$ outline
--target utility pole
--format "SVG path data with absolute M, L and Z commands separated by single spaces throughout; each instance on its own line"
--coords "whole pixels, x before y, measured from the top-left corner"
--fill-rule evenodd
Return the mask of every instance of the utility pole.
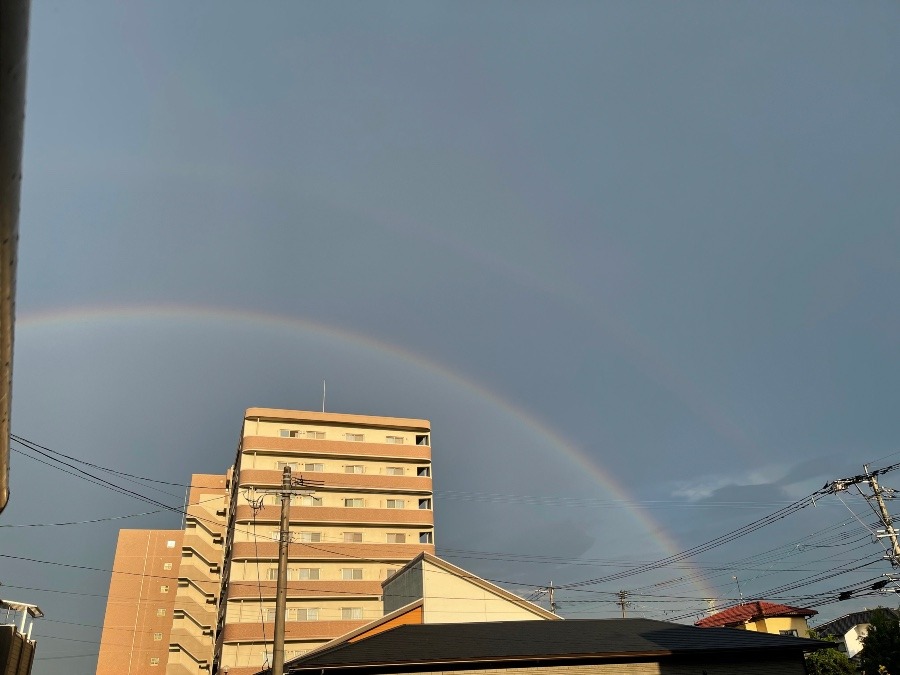
M 550 611 L 555 614 L 557 609 L 557 606 L 554 599 L 554 585 L 551 579 L 548 589 L 548 595 L 549 599 Z
M 618 592 L 618 598 L 617 604 L 620 604 L 621 609 L 622 619 L 626 618 L 626 607 L 628 603 L 626 599 L 628 594 L 626 590 L 622 590 Z
M 868 465 L 864 465 L 869 484 L 872 489 L 881 517 L 882 523 L 884 524 L 887 537 L 890 538 L 892 545 L 892 553 L 891 562 L 895 567 L 900 566 L 900 544 L 898 544 L 898 536 L 891 517 L 886 506 L 882 495 L 883 489 L 879 486 L 876 473 L 869 474 Z
M 886 557 L 890 560 L 893 567 L 900 567 L 900 542 L 898 542 L 898 534 L 884 500 L 884 494 L 894 491 L 883 487 L 878 484 L 878 475 L 900 468 L 900 463 L 870 471 L 868 464 L 864 465 L 864 474 L 837 480 L 823 486 L 832 494 L 847 490 L 853 485 L 866 500 L 874 500 L 877 507 L 877 512 L 885 531 L 875 533 L 876 538 L 889 538 L 891 542 L 891 548 Z M 865 494 L 858 486 L 863 483 L 868 484 L 872 491 L 871 495 Z
M 276 591 L 276 610 L 275 614 L 272 675 L 284 675 L 284 648 L 289 546 L 291 537 L 290 530 L 290 507 L 291 497 L 295 495 L 306 496 L 313 494 L 312 487 L 321 486 L 322 481 L 311 481 L 302 477 L 293 480 L 290 466 L 284 466 L 280 490 L 258 490 L 263 494 L 279 494 L 281 501 L 278 568 Z

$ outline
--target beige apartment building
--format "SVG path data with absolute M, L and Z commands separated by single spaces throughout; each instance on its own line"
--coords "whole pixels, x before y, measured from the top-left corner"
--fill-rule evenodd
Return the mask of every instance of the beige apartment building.
M 248 675 L 271 663 L 279 530 L 280 499 L 269 492 L 279 486 L 285 465 L 295 474 L 320 482 L 312 493 L 292 499 L 285 657 L 295 657 L 382 616 L 381 582 L 420 553 L 434 551 L 430 423 L 425 420 L 258 408 L 246 410 L 235 462 L 225 475 L 193 475 L 183 531 L 121 530 L 113 570 L 97 674 L 186 675 L 209 672 Z

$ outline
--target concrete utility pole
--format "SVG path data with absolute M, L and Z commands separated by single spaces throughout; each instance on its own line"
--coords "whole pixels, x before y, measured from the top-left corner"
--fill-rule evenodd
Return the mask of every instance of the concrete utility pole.
M 557 609 L 557 606 L 554 599 L 554 592 L 555 588 L 551 579 L 548 591 L 549 603 L 550 607 L 550 611 L 555 614 Z
M 281 487 L 277 490 L 258 490 L 263 494 L 275 494 L 280 496 L 281 502 L 278 569 L 276 592 L 276 608 L 274 628 L 272 675 L 284 675 L 284 649 L 289 547 L 291 537 L 290 530 L 290 509 L 291 497 L 295 495 L 308 496 L 314 493 L 310 488 L 323 485 L 321 481 L 311 481 L 302 477 L 293 480 L 290 466 L 284 466 Z
M 619 601 L 616 603 L 620 605 L 621 609 L 622 619 L 626 618 L 626 607 L 628 603 L 626 599 L 628 594 L 624 589 L 618 593 Z
M 883 489 L 879 486 L 876 474 L 869 474 L 868 465 L 863 468 L 865 468 L 869 484 L 872 489 L 881 517 L 882 522 L 885 527 L 886 536 L 891 540 L 892 546 L 892 565 L 896 567 L 900 566 L 900 544 L 898 544 L 898 537 L 897 532 L 893 525 L 893 521 L 887 509 L 882 495 Z
M 889 538 L 891 542 L 891 548 L 887 556 L 893 567 L 900 567 L 900 542 L 898 542 L 898 532 L 894 526 L 892 518 L 885 504 L 884 493 L 893 491 L 879 485 L 877 475 L 900 468 L 900 463 L 870 471 L 868 465 L 864 465 L 865 474 L 837 480 L 830 483 L 825 486 L 832 494 L 847 490 L 852 486 L 856 486 L 862 496 L 868 500 L 874 500 L 877 506 L 877 511 L 884 528 L 884 533 L 876 533 L 877 538 Z M 867 483 L 872 491 L 872 495 L 865 494 L 858 488 L 861 483 Z

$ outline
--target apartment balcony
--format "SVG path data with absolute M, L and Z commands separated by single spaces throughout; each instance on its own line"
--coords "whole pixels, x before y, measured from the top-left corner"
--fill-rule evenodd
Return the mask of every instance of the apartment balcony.
M 429 509 L 390 509 L 357 507 L 293 506 L 290 509 L 290 522 L 298 525 L 305 523 L 320 526 L 331 524 L 362 524 L 396 526 L 405 525 L 432 527 L 434 520 L 433 511 Z M 281 506 L 267 505 L 255 513 L 249 505 L 238 505 L 235 516 L 237 523 L 250 523 L 255 519 L 257 525 L 266 522 L 276 524 L 280 522 Z
M 371 618 L 362 620 L 330 621 L 285 622 L 285 641 L 295 640 L 332 639 L 362 626 L 371 621 Z M 258 622 L 226 624 L 222 632 L 223 643 L 271 642 L 273 634 L 274 625 L 270 623 L 262 624 Z
M 244 436 L 242 450 L 245 455 L 256 450 L 263 451 L 271 451 L 286 455 L 359 458 L 366 458 L 431 461 L 431 447 L 426 445 L 373 443 L 336 440 L 319 440 L 300 438 L 290 438 L 263 436 Z
M 319 481 L 324 481 L 324 488 L 354 491 L 382 491 L 387 492 L 432 494 L 432 478 L 428 476 L 397 476 L 381 474 L 355 474 L 299 471 L 297 475 L 301 474 L 305 477 Z M 280 488 L 282 481 L 282 470 L 243 469 L 240 474 L 240 487 L 251 487 Z
M 289 581 L 287 585 L 287 595 L 288 599 L 311 598 L 336 598 L 357 599 L 361 598 L 372 599 L 380 598 L 382 593 L 381 580 L 362 580 L 352 581 L 330 580 L 305 580 L 303 581 Z M 258 601 L 261 595 L 263 599 L 274 599 L 276 594 L 276 582 L 266 580 L 258 582 L 254 580 L 244 580 L 240 581 L 230 581 L 228 589 L 228 600 L 254 599 Z

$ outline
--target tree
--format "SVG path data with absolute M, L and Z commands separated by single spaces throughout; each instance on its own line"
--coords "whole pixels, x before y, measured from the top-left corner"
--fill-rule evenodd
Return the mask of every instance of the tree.
M 900 621 L 895 614 L 878 609 L 873 612 L 870 618 L 870 626 L 866 636 L 862 639 L 863 647 L 860 663 L 863 675 L 900 675 Z
M 828 648 L 806 654 L 806 666 L 809 675 L 854 675 L 857 671 L 846 655 L 836 648 Z M 832 636 L 820 636 L 811 630 L 809 638 L 837 642 L 836 638 Z

